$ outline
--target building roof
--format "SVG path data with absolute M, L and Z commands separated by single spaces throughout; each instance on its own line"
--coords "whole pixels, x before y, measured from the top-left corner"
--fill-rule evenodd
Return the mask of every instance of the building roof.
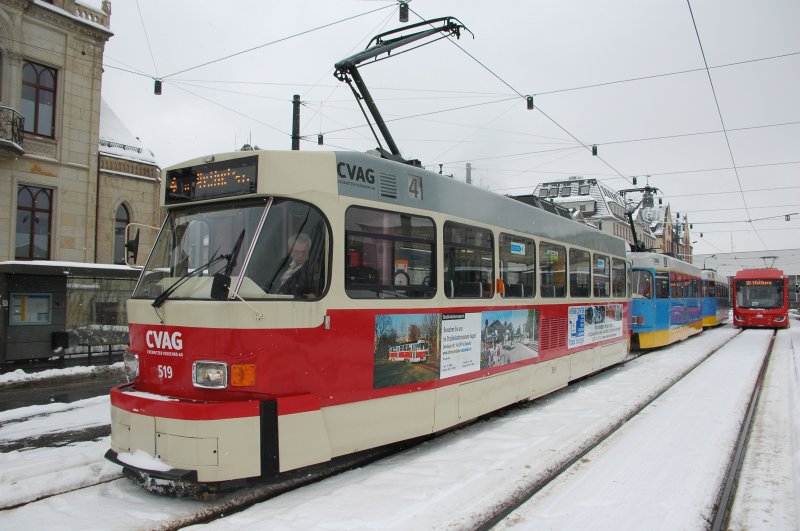
M 665 219 L 669 206 L 657 206 L 640 208 L 639 215 L 649 226 L 652 233 L 657 236 L 661 236 L 664 233 Z
M 138 138 L 131 133 L 105 101 L 101 97 L 101 106 L 99 132 L 99 150 L 102 154 L 148 164 L 157 165 L 154 153 L 143 145 Z
M 567 180 L 542 183 L 538 184 L 534 192 L 534 196 L 545 199 L 569 209 L 579 210 L 577 205 L 590 201 L 595 201 L 595 212 L 590 215 L 583 214 L 588 219 L 616 218 L 608 204 L 612 202 L 624 207 L 619 201 L 616 191 L 596 179 L 575 176 Z

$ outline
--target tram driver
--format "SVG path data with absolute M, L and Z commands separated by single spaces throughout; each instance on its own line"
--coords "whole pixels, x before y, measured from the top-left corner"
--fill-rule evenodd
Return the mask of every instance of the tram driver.
M 317 297 L 319 270 L 309 259 L 312 251 L 312 240 L 306 233 L 300 234 L 290 237 L 288 241 L 289 255 L 284 266 L 275 276 L 269 287 L 269 293 L 293 295 L 297 298 L 303 298 L 312 299 Z

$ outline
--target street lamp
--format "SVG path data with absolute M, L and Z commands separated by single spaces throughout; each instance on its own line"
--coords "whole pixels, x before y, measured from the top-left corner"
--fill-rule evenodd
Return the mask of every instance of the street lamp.
M 706 269 L 706 264 L 707 260 L 711 258 L 715 258 L 716 256 L 716 254 L 712 254 L 704 259 L 703 269 Z

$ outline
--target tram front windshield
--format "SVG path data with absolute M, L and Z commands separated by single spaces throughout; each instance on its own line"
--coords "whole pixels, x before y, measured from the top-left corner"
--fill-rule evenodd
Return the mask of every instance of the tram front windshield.
M 773 280 L 736 280 L 736 303 L 739 308 L 746 309 L 771 309 L 783 307 L 784 295 L 784 286 L 782 280 Z
M 322 214 L 312 206 L 301 202 L 277 198 L 243 202 L 239 201 L 212 205 L 196 205 L 170 210 L 133 294 L 133 298 L 149 298 L 158 301 L 170 299 L 211 299 L 215 275 L 230 277 L 230 293 L 221 298 L 228 299 L 238 287 L 238 296 L 245 299 L 297 299 L 312 300 L 320 297 L 325 287 L 329 232 Z

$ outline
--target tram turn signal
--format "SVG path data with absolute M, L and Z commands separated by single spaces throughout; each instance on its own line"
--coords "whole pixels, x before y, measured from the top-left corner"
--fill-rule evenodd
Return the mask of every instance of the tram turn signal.
M 236 364 L 230 366 L 230 379 L 231 377 L 230 385 L 236 387 L 251 386 L 255 386 L 255 364 Z

